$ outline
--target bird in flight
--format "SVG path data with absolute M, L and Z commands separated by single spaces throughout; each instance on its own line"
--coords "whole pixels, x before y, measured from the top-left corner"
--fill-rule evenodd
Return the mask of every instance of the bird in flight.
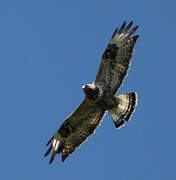
M 120 28 L 121 29 L 116 28 L 109 43 L 102 56 L 99 69 L 94 82 L 91 84 L 87 84 L 82 87 L 85 94 L 85 97 L 83 101 L 79 106 L 63 123 L 58 130 L 49 141 L 46 145 L 50 145 L 49 148 L 45 154 L 45 158 L 52 150 L 52 154 L 49 163 L 50 164 L 52 163 L 56 155 L 61 153 L 63 163 L 70 154 L 74 152 L 76 148 L 80 146 L 90 135 L 92 135 L 102 120 L 104 115 L 108 111 L 113 121 L 116 128 L 122 127 L 130 118 L 136 106 L 137 102 L 137 95 L 135 92 L 120 94 L 116 94 L 116 92 L 122 84 L 123 80 L 127 74 L 130 65 L 130 61 L 132 58 L 133 48 L 139 36 L 140 35 L 130 36 L 138 29 L 138 25 L 131 29 L 133 22 L 132 20 L 127 26 L 125 21 Z

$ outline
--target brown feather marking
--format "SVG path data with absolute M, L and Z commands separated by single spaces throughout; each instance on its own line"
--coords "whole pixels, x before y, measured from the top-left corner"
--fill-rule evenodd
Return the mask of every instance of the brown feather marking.
M 124 30 L 125 33 L 130 29 L 133 23 L 133 21 L 131 21 Z
M 128 34 L 128 36 L 132 35 L 138 28 L 138 25 L 134 27 Z
M 115 59 L 117 55 L 118 51 L 118 46 L 117 48 L 116 44 L 109 44 L 103 54 L 102 58 L 105 59 Z
M 52 163 L 56 155 L 56 151 L 54 149 L 50 160 L 49 163 L 50 165 Z

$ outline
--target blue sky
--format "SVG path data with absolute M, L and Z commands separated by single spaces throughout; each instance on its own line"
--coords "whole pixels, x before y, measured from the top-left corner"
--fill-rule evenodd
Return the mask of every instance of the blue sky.
M 176 150 L 175 137 L 175 95 L 176 87 L 175 83 L 176 51 L 175 45 L 176 39 L 175 7 L 176 3 L 172 1 L 132 0 L 111 0 L 107 1 L 94 0 L 84 1 L 32 0 L 28 1 L 20 0 L 1 0 L 0 5 L 0 78 L 1 85 L 0 92 L 0 117 L 1 121 L 0 132 L 1 145 L 0 162 L 1 171 L 0 178 L 4 180 L 16 179 L 20 180 L 49 179 L 68 179 L 87 180 L 91 179 L 148 180 L 176 179 L 175 164 L 175 154 Z M 83 84 L 90 83 L 94 80 L 99 64 L 99 60 L 116 26 L 120 26 L 124 20 L 131 21 L 139 25 L 138 33 L 140 37 L 136 45 L 133 59 L 128 76 L 119 92 L 126 92 L 137 91 L 139 99 L 137 109 L 129 123 L 120 130 L 116 130 L 108 113 L 94 135 L 78 149 L 63 164 L 59 155 L 51 166 L 48 165 L 49 158 L 43 158 L 46 149 L 45 144 L 58 128 L 64 120 L 80 103 L 85 96 L 81 88 Z

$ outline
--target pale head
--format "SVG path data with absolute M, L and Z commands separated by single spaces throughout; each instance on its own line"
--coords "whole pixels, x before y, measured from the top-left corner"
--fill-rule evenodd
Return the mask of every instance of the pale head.
M 96 100 L 98 98 L 99 92 L 99 88 L 97 87 L 93 84 L 85 84 L 87 85 L 83 85 L 82 88 L 85 93 L 89 99 Z

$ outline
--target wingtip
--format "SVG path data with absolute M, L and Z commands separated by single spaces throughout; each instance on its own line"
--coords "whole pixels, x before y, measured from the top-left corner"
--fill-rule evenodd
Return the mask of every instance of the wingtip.
M 50 139 L 53 139 L 48 142 L 52 142 L 52 143 L 47 151 L 44 156 L 44 157 L 49 156 L 47 155 L 51 152 L 52 148 L 53 150 L 49 163 L 50 164 L 54 161 L 56 154 L 61 152 L 63 147 L 60 143 L 61 142 L 56 139 L 52 138 Z
M 140 26 L 136 25 L 129 33 L 129 35 L 133 34 L 138 28 Z
M 133 24 L 133 20 L 130 20 L 132 21 L 128 24 Z
M 51 157 L 49 163 L 50 165 L 54 160 L 56 155 L 56 151 L 54 149 Z
M 126 21 L 124 21 L 124 22 L 120 28 L 118 33 L 121 33 L 124 29 L 126 25 Z
M 131 21 L 130 22 L 126 27 L 126 21 L 124 21 L 124 22 L 120 28 L 118 32 L 119 34 L 123 32 L 125 32 L 125 33 L 131 28 L 133 24 L 133 20 Z M 138 28 L 140 26 L 136 25 L 129 33 L 129 35 L 133 34 Z
M 53 135 L 52 137 L 46 144 L 47 147 L 52 141 L 54 137 Z
M 133 38 L 136 42 L 139 37 L 139 35 L 135 35 Z
M 119 28 L 116 28 L 112 36 L 113 39 L 117 33 L 118 29 Z
M 131 21 L 126 27 L 124 30 L 124 32 L 126 32 L 130 29 L 133 24 L 133 21 Z
M 123 22 L 122 27 L 125 27 L 126 25 L 126 21 L 124 21 L 124 24 Z
M 50 153 L 52 149 L 52 143 L 49 148 L 45 154 L 44 153 L 44 157 L 48 156 L 49 152 Z
M 139 25 L 137 25 L 135 26 L 136 30 L 139 28 Z

